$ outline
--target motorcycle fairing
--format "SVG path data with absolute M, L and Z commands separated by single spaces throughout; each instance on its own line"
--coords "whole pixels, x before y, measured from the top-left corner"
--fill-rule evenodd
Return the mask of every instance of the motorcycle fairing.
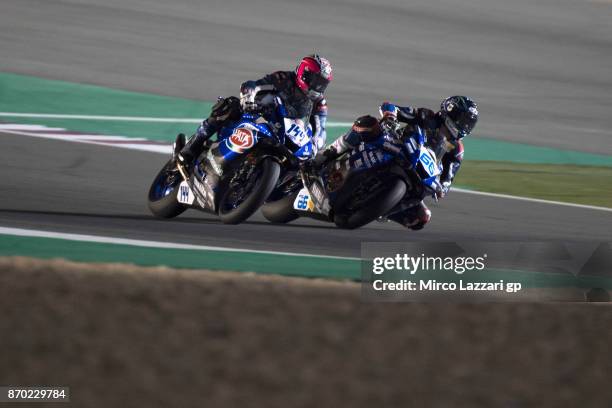
M 192 206 L 196 198 L 189 185 L 186 181 L 182 181 L 179 186 L 179 192 L 177 195 L 177 201 L 180 203 Z
M 300 211 L 306 211 L 315 212 L 316 208 L 314 202 L 310 196 L 310 194 L 307 188 L 302 188 L 295 199 L 293 205 L 294 209 Z

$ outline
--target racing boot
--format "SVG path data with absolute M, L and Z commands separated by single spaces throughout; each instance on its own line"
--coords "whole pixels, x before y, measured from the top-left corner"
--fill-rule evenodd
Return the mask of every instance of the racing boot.
M 341 155 L 339 149 L 347 150 L 345 144 L 340 145 L 343 141 L 338 142 L 337 140 L 321 152 L 320 150 L 316 155 L 311 161 L 312 170 L 317 173 L 330 162 L 337 158 Z
M 427 206 L 421 201 L 420 203 L 398 213 L 393 214 L 388 217 L 388 219 L 396 222 L 412 230 L 420 230 L 431 220 L 431 212 Z
M 195 159 L 204 151 L 205 143 L 216 131 L 216 127 L 212 122 L 215 122 L 209 118 L 209 119 L 204 120 L 195 133 L 180 151 L 177 156 L 177 161 L 186 168 L 191 168 Z
M 205 142 L 210 139 L 213 134 L 228 122 L 238 120 L 241 115 L 240 101 L 235 97 L 231 96 L 226 98 L 220 97 L 211 109 L 211 114 L 207 119 L 203 121 L 194 134 L 177 156 L 177 160 L 184 166 L 189 167 L 193 164 L 194 160 L 204 151 L 206 145 Z
M 338 157 L 337 153 L 332 147 L 328 147 L 328 148 L 317 154 L 311 161 L 311 165 L 313 172 L 317 173 L 321 169 L 327 164 L 334 159 Z

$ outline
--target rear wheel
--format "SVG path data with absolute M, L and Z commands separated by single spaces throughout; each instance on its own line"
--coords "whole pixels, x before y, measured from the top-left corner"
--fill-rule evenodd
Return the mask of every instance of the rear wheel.
M 354 229 L 365 225 L 375 220 L 379 217 L 387 213 L 398 204 L 405 194 L 407 189 L 406 184 L 403 180 L 394 177 L 386 182 L 378 189 L 369 193 L 365 201 L 355 204 L 356 197 L 351 197 L 342 208 L 335 208 L 334 222 L 338 227 L 348 229 Z
M 249 218 L 264 202 L 276 185 L 280 172 L 280 164 L 270 158 L 265 158 L 253 168 L 247 179 L 243 180 L 230 182 L 219 201 L 218 206 L 219 210 L 218 214 L 223 223 L 230 224 L 237 224 L 242 222 Z
M 188 208 L 177 201 L 177 197 L 179 186 L 183 179 L 176 167 L 175 161 L 172 159 L 163 167 L 154 180 L 149 190 L 148 197 L 148 206 L 153 215 L 160 218 L 172 218 L 178 216 Z

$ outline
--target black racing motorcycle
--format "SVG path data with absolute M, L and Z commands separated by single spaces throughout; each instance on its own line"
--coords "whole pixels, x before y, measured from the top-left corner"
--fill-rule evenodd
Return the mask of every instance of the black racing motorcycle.
M 320 169 L 304 166 L 295 178 L 279 185 L 271 194 L 261 209 L 265 218 L 274 223 L 286 223 L 301 217 L 307 217 L 334 223 L 341 228 L 354 229 L 365 225 L 381 217 L 391 215 L 402 209 L 400 202 L 419 201 L 429 194 L 434 194 L 439 187 L 440 166 L 433 151 L 424 145 L 424 136 L 421 129 L 417 128 L 411 134 L 391 140 L 387 139 L 369 143 L 363 143 Z

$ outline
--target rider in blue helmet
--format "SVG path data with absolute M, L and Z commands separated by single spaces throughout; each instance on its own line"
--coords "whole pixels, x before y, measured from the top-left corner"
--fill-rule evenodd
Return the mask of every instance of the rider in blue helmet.
M 427 138 L 426 144 L 434 150 L 442 165 L 443 169 L 440 179 L 442 188 L 438 194 L 438 199 L 446 196 L 463 160 L 464 152 L 463 138 L 472 132 L 478 120 L 478 107 L 473 100 L 465 96 L 453 96 L 443 99 L 438 112 L 422 107 L 398 106 L 385 101 L 380 107 L 383 123 L 390 127 L 397 127 L 399 122 L 406 123 L 408 127 L 417 126 L 424 130 Z M 423 202 L 413 207 L 402 213 L 393 215 L 390 219 L 415 230 L 422 229 L 431 218 L 431 212 Z
M 453 96 L 443 100 L 438 112 L 425 108 L 417 108 L 409 106 L 397 106 L 385 101 L 380 107 L 381 121 L 371 116 L 363 116 L 357 119 L 350 131 L 339 138 L 323 151 L 319 153 L 315 159 L 315 165 L 320 166 L 364 142 L 369 142 L 381 137 L 387 138 L 393 137 L 401 122 L 406 124 L 409 131 L 413 127 L 418 126 L 425 132 L 427 145 L 434 150 L 437 156 L 441 161 L 443 169 L 440 179 L 441 187 L 437 194 L 437 198 L 442 198 L 448 193 L 451 184 L 462 163 L 464 150 L 462 139 L 471 133 L 478 119 L 477 105 L 469 98 L 464 96 Z M 431 212 L 422 201 L 416 205 L 410 205 L 403 211 L 393 214 L 390 219 L 414 230 L 422 229 L 431 219 Z

